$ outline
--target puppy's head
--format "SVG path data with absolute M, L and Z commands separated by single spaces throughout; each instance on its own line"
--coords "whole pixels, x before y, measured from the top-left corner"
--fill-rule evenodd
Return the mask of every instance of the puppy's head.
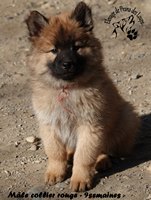
M 32 42 L 33 47 L 33 51 L 31 57 L 31 69 L 33 76 L 39 76 L 41 80 L 44 80 L 54 85 L 65 84 L 63 83 L 84 82 L 90 80 L 96 74 L 99 69 L 98 64 L 102 59 L 100 51 L 101 47 L 99 41 L 94 37 L 92 32 L 93 26 L 93 22 L 92 17 L 91 10 L 84 2 L 80 2 L 76 7 L 71 13 L 63 14 L 52 17 L 48 19 L 38 12 L 33 10 L 30 15 L 26 21 L 28 27 L 30 39 Z

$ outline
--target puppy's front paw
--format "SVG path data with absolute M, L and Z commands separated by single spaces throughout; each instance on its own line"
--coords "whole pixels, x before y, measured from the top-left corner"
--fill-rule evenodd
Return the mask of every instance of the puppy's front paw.
M 91 188 L 92 176 L 92 175 L 89 170 L 88 172 L 86 169 L 84 170 L 81 169 L 81 174 L 78 169 L 77 171 L 76 169 L 76 173 L 73 169 L 73 174 L 71 178 L 70 187 L 71 190 L 75 192 L 82 192 L 86 190 L 88 190 Z
M 91 181 L 86 181 L 88 182 L 81 180 L 72 180 L 70 183 L 70 189 L 75 192 L 83 192 L 91 188 Z
M 55 184 L 63 181 L 64 179 L 64 173 L 63 175 L 57 174 L 55 174 L 51 172 L 46 172 L 45 177 L 45 183 L 50 185 L 54 185 Z
M 52 165 L 48 166 L 47 170 L 45 174 L 45 183 L 50 185 L 54 185 L 55 184 L 63 181 L 65 177 L 66 170 L 66 166 L 64 165 L 59 164 L 61 165 L 59 166 L 54 167 L 54 166 L 55 165 L 51 166 Z

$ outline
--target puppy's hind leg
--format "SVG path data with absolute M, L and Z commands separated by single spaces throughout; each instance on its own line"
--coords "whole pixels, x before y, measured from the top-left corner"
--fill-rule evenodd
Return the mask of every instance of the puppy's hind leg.
M 40 134 L 44 144 L 45 151 L 48 157 L 48 163 L 47 170 L 45 176 L 45 182 L 49 184 L 49 185 L 53 185 L 59 182 L 63 181 L 63 180 L 65 176 L 67 164 L 67 157 L 66 150 L 64 146 L 57 138 L 54 131 L 52 130 L 50 125 L 46 125 L 42 124 L 40 126 Z
M 95 168 L 97 171 L 104 170 L 108 169 L 112 167 L 112 164 L 110 159 L 108 155 L 106 154 L 100 154 L 97 158 L 95 166 Z

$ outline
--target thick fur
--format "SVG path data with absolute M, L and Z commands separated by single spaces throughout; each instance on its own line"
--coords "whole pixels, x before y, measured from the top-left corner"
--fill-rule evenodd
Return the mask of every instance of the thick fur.
M 82 25 L 74 17 L 74 13 L 64 14 L 52 17 L 48 21 L 48 23 L 41 27 L 40 32 L 35 34 L 30 34 L 30 38 L 32 42 L 32 50 L 29 59 L 29 64 L 33 93 L 32 98 L 33 106 L 39 122 L 40 130 L 40 135 L 44 144 L 45 151 L 49 159 L 45 179 L 50 184 L 54 184 L 64 179 L 66 171 L 67 161 L 68 154 L 74 153 L 73 170 L 70 187 L 73 191 L 83 191 L 88 188 L 90 188 L 97 161 L 104 162 L 104 158 L 111 154 L 120 156 L 128 154 L 131 150 L 134 144 L 139 125 L 139 119 L 132 106 L 121 97 L 116 88 L 104 69 L 103 63 L 101 43 L 96 39 L 92 32 L 92 21 L 87 19 L 91 27 Z M 47 64 L 50 60 L 52 63 L 57 55 L 48 51 L 57 43 L 66 43 L 71 36 L 76 43 L 85 41 L 84 46 L 78 49 L 78 54 L 83 56 L 86 59 L 84 72 L 71 81 L 67 81 L 54 77 Z M 31 15 L 27 20 L 27 25 L 31 17 Z M 76 11 L 81 12 L 76 7 Z M 86 6 L 83 2 L 82 6 Z M 60 33 L 60 26 L 62 30 Z M 89 9 L 89 14 L 91 14 Z

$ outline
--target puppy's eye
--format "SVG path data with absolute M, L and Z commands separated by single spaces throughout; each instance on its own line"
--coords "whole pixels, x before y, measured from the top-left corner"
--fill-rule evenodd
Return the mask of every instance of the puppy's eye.
M 78 51 L 81 47 L 80 46 L 76 46 L 74 45 L 70 48 L 74 51 Z
M 50 52 L 54 54 L 57 54 L 58 50 L 57 48 L 53 48 L 47 51 L 44 52 L 46 53 L 50 53 Z
M 57 48 L 52 48 L 50 51 L 51 53 L 56 54 L 58 52 Z
M 84 46 L 83 42 L 79 41 L 76 41 L 72 46 L 72 48 L 71 46 L 72 50 L 77 51 L 81 48 L 85 47 Z

